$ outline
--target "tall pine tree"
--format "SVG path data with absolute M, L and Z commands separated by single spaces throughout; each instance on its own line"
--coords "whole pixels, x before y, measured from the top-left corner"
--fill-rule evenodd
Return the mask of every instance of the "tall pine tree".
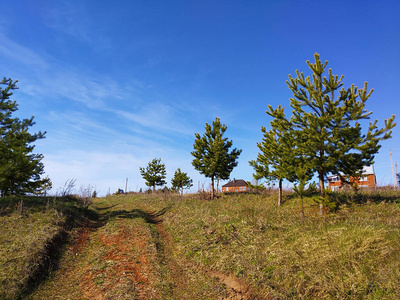
M 2 197 L 10 195 L 20 195 L 29 193 L 38 194 L 51 187 L 51 182 L 49 178 L 40 178 L 44 171 L 44 166 L 42 162 L 43 154 L 33 154 L 34 147 L 33 143 L 37 140 L 45 137 L 45 133 L 39 132 L 32 135 L 28 130 L 35 124 L 33 118 L 20 120 L 19 118 L 13 117 L 13 113 L 18 110 L 18 106 L 16 102 L 11 100 L 12 90 L 17 89 L 16 82 L 9 79 L 4 78 L 0 82 L 5 88 L 0 87 L 0 184 L 0 192 Z
M 298 131 L 295 136 L 300 137 L 302 142 L 297 144 L 300 150 L 312 166 L 312 170 L 317 173 L 319 182 L 320 196 L 324 197 L 324 184 L 327 174 L 345 174 L 351 176 L 359 176 L 364 165 L 371 165 L 380 147 L 379 142 L 391 137 L 391 129 L 395 126 L 394 115 L 389 119 L 385 121 L 385 126 L 379 130 L 377 126 L 377 120 L 370 122 L 367 132 L 363 134 L 360 122 L 361 120 L 370 119 L 371 112 L 366 111 L 365 105 L 373 90 L 368 91 L 366 81 L 363 88 L 359 89 L 352 84 L 348 89 L 342 88 L 342 82 L 343 76 L 333 75 L 330 68 L 327 77 L 323 75 L 328 62 L 322 63 L 317 52 L 314 56 L 315 63 L 306 62 L 312 72 L 312 76 L 305 77 L 302 72 L 296 71 L 297 78 L 292 78 L 289 74 L 288 86 L 292 92 L 294 97 L 290 99 L 290 105 L 293 109 L 293 115 L 291 121 L 294 130 Z M 271 113 L 274 118 L 283 119 L 278 113 Z

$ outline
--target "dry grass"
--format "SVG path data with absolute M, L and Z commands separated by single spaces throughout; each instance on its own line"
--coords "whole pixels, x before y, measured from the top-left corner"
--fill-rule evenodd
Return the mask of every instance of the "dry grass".
M 62 268 L 41 285 L 37 291 L 31 295 L 31 299 L 42 299 L 51 296 L 68 299 L 159 299 L 234 299 L 218 274 L 230 275 L 240 279 L 250 287 L 252 299 L 400 299 L 398 284 L 400 279 L 400 195 L 397 191 L 380 191 L 342 194 L 333 194 L 334 199 L 341 204 L 336 212 L 319 215 L 319 209 L 312 198 L 305 199 L 305 218 L 301 217 L 300 201 L 289 194 L 281 207 L 276 207 L 276 195 L 247 194 L 233 195 L 223 195 L 214 201 L 202 200 L 196 195 L 185 195 L 181 197 L 169 193 L 112 196 L 94 199 L 92 208 L 98 211 L 100 218 L 88 232 L 84 228 L 75 231 L 75 244 L 70 245 L 64 253 L 61 260 Z M 16 296 L 23 290 L 25 277 L 17 278 L 23 271 L 12 272 L 18 268 L 30 268 L 35 265 L 33 257 L 41 257 L 36 255 L 56 232 L 56 228 L 64 217 L 53 208 L 43 206 L 35 211 L 31 209 L 21 215 L 16 201 L 16 211 L 6 211 L 3 206 L 1 220 L 7 228 L 1 234 L 3 260 L 1 264 L 9 266 L 6 271 L 0 269 L 2 285 L 7 284 Z M 30 245 L 30 257 L 20 261 L 25 254 L 22 245 Z M 11 255 L 14 248 L 21 252 Z
M 400 293 L 397 285 L 400 280 L 400 217 L 399 194 L 391 192 L 386 195 L 390 202 L 382 201 L 385 197 L 381 192 L 376 196 L 370 192 L 365 194 L 349 195 L 345 205 L 341 206 L 337 212 L 320 216 L 317 207 L 312 199 L 306 199 L 305 220 L 301 218 L 299 199 L 288 199 L 281 208 L 276 207 L 276 196 L 248 195 L 234 195 L 224 196 L 214 201 L 203 201 L 190 196 L 183 200 L 168 198 L 162 200 L 149 194 L 140 198 L 140 204 L 157 209 L 163 206 L 174 205 L 164 216 L 164 224 L 172 235 L 176 244 L 176 256 L 187 259 L 200 266 L 233 274 L 243 279 L 252 286 L 260 298 L 293 299 L 339 298 L 350 299 L 400 299 Z
M 22 216 L 16 212 L 1 218 L 2 229 L 0 236 L 0 298 L 14 298 L 27 286 L 29 278 L 29 274 L 33 275 L 41 262 L 41 252 L 43 252 L 47 243 L 59 232 L 59 227 L 54 225 L 53 220 L 63 221 L 56 215 L 55 210 L 47 213 L 38 213 L 27 216 Z
M 33 288 L 35 284 L 47 276 L 48 271 L 56 267 L 59 248 L 66 238 L 65 229 L 67 224 L 71 216 L 77 221 L 76 217 L 80 214 L 80 209 L 74 203 L 69 200 L 63 199 L 58 199 L 27 197 L 22 198 L 5 198 L 0 199 L 0 223 L 2 226 L 0 233 L 0 299 L 15 299 L 23 296 Z M 73 227 L 72 223 L 67 225 Z

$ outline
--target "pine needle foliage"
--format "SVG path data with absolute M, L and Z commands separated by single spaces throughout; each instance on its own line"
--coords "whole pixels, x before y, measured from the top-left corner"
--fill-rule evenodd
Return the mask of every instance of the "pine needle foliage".
M 183 190 L 184 188 L 188 189 L 193 186 L 193 181 L 188 175 L 186 172 L 182 172 L 180 168 L 179 168 L 175 171 L 174 176 L 171 181 L 172 186 L 172 190 L 180 192 L 183 194 Z
M 43 155 L 32 153 L 34 149 L 34 141 L 45 138 L 45 132 L 40 132 L 33 134 L 29 132 L 30 127 L 34 125 L 33 117 L 21 120 L 17 117 L 13 117 L 13 113 L 18 110 L 18 103 L 9 99 L 13 94 L 12 90 L 17 89 L 17 82 L 10 79 L 3 78 L 0 82 L 1 85 L 6 85 L 5 89 L 0 87 L 0 192 L 2 197 L 10 195 L 22 195 L 30 193 L 37 194 L 41 194 L 52 186 L 49 178 L 40 178 L 44 171 L 44 166 L 42 162 Z
M 260 151 L 258 154 L 257 159 L 249 161 L 250 166 L 254 168 L 255 172 L 252 176 L 258 180 L 265 178 L 269 181 L 272 180 L 277 180 L 279 184 L 278 192 L 278 206 L 280 206 L 282 202 L 282 183 L 284 179 L 291 181 L 295 179 L 294 161 L 296 156 L 295 150 L 296 150 L 295 142 L 296 142 L 290 122 L 287 121 L 285 117 L 284 108 L 280 106 L 274 110 L 269 105 L 269 111 L 265 112 L 268 114 L 272 114 L 281 117 L 273 119 L 270 123 L 271 128 L 269 131 L 264 127 L 260 128 L 263 134 L 262 142 L 256 143 Z
M 214 199 L 214 181 L 216 178 L 223 179 L 228 179 L 234 167 L 238 164 L 237 160 L 242 151 L 235 148 L 231 150 L 233 143 L 223 136 L 227 128 L 225 124 L 221 124 L 220 120 L 217 116 L 211 124 L 206 123 L 205 132 L 202 136 L 198 133 L 195 133 L 195 138 L 194 149 L 191 153 L 194 157 L 192 164 L 197 171 L 201 174 L 211 179 L 211 199 Z
M 374 89 L 368 90 L 366 81 L 363 88 L 358 88 L 353 84 L 347 89 L 343 88 L 343 76 L 333 75 L 330 68 L 326 77 L 322 75 L 326 72 L 327 61 L 322 63 L 317 52 L 314 56 L 315 63 L 306 62 L 313 74 L 307 77 L 297 70 L 295 79 L 290 75 L 287 84 L 294 96 L 290 99 L 290 105 L 293 110 L 290 120 L 298 140 L 297 147 L 311 165 L 312 171 L 317 173 L 319 182 L 320 195 L 324 197 L 324 182 L 328 173 L 337 175 L 344 174 L 351 177 L 361 176 L 363 166 L 372 165 L 375 155 L 381 147 L 378 142 L 391 138 L 392 129 L 395 125 L 394 116 L 384 121 L 384 128 L 378 128 L 377 120 L 370 122 L 367 131 L 363 133 L 360 121 L 370 119 L 372 112 L 364 108 Z M 286 120 L 279 112 L 271 111 L 271 116 L 278 119 Z
M 161 163 L 161 158 L 157 159 L 158 158 L 154 158 L 151 162 L 148 163 L 147 167 L 140 167 L 140 171 L 141 175 L 145 181 L 146 185 L 153 188 L 153 192 L 154 190 L 155 192 L 156 186 L 162 186 L 167 183 L 166 182 L 165 180 L 166 176 L 166 169 L 165 164 Z

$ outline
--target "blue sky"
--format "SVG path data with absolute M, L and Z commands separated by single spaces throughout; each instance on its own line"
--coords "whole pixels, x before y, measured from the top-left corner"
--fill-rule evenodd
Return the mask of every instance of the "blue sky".
M 45 173 L 52 179 L 54 191 L 62 187 L 66 180 L 75 178 L 77 187 L 90 184 L 103 194 L 124 187 L 128 177 L 128 190 L 135 191 L 146 186 L 138 170 L 156 157 L 166 164 L 168 183 L 178 166 L 193 178 L 195 191 L 199 184 L 209 185 L 209 180 L 199 174 L 191 165 L 195 131 L 203 134 L 205 123 L 219 117 L 227 126 L 226 136 L 233 141 L 233 146 L 243 150 L 231 177 L 252 180 L 252 171 L 247 162 L 256 158 L 258 151 L 256 144 L 262 138 L 260 127 L 269 125 L 270 119 L 265 113 L 268 105 L 289 107 L 290 91 L 284 81 L 298 69 L 310 75 L 306 60 L 313 60 L 314 53 L 318 52 L 322 60 L 328 60 L 334 74 L 344 75 L 344 87 L 354 84 L 361 87 L 366 80 L 375 91 L 366 105 L 380 125 L 393 114 L 399 115 L 400 108 L 398 90 L 400 79 L 400 33 L 400 1 L 120 1 L 87 0 L 81 1 L 15 0 L 1 2 L 0 39 L 1 76 L 19 79 L 19 88 L 12 98 L 19 103 L 18 116 L 25 117 L 36 116 L 33 131 L 47 131 L 46 139 L 36 142 L 36 152 L 44 154 Z M 395 127 L 392 140 L 382 142 L 375 166 L 378 184 L 392 184 L 389 149 L 400 166 L 399 128 Z

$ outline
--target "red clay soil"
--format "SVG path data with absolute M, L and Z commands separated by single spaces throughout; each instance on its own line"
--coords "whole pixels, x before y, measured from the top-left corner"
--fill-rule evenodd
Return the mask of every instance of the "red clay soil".
M 153 272 L 150 261 L 154 254 L 150 253 L 148 245 L 150 235 L 146 227 L 139 226 L 127 229 L 122 220 L 117 230 L 109 233 L 100 229 L 96 229 L 89 223 L 85 223 L 74 235 L 74 242 L 65 253 L 66 259 L 66 266 L 57 271 L 50 282 L 40 287 L 37 292 L 32 295 L 32 299 L 100 299 L 149 299 L 159 298 L 156 290 L 153 286 Z
M 84 246 L 89 239 L 89 235 L 92 230 L 90 221 L 86 219 L 82 222 L 82 223 L 80 228 L 73 235 L 73 239 L 74 243 L 71 247 L 72 251 L 77 254 L 81 254 L 81 251 Z
M 106 267 L 96 270 L 93 269 L 90 265 L 86 267 L 85 274 L 80 283 L 80 288 L 83 292 L 84 296 L 89 299 L 106 299 L 110 291 L 117 290 L 127 294 L 134 294 L 136 299 L 147 299 L 151 296 L 154 296 L 151 282 L 152 272 L 146 248 L 148 241 L 144 239 L 144 234 L 128 232 L 124 226 L 116 235 L 110 234 L 99 234 L 100 246 L 107 249 L 106 254 L 99 258 L 100 260 L 107 263 Z
M 57 282 L 49 286 L 50 289 L 55 289 L 53 297 L 63 298 L 67 294 L 71 292 L 76 295 L 69 299 L 94 299 L 98 300 L 119 299 L 161 299 L 156 286 L 156 276 L 152 266 L 155 260 L 156 254 L 149 250 L 151 246 L 150 235 L 147 228 L 138 226 L 131 228 L 124 225 L 122 219 L 118 230 L 111 233 L 101 232 L 103 230 L 95 229 L 88 221 L 75 233 L 74 238 L 75 243 L 67 251 L 72 263 L 66 269 L 60 269 L 56 278 Z M 177 299 L 182 298 L 182 295 L 186 295 L 185 290 L 188 281 L 187 270 L 192 269 L 204 275 L 211 280 L 216 278 L 219 283 L 225 286 L 226 294 L 218 299 L 246 300 L 256 299 L 252 294 L 249 286 L 234 276 L 196 266 L 181 258 L 175 260 L 174 255 L 175 244 L 163 225 L 160 219 L 155 225 L 159 236 L 159 240 L 163 245 L 161 258 L 166 265 L 170 274 L 166 280 L 170 282 L 174 288 L 173 294 L 180 295 Z M 39 293 L 34 299 L 43 299 L 43 294 Z

